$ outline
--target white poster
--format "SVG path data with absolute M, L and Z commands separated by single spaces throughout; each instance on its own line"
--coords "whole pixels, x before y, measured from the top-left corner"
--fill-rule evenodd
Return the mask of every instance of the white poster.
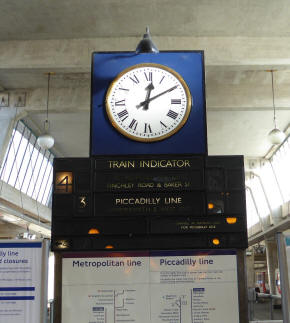
M 204 251 L 184 250 L 182 251 L 117 252 L 103 253 L 86 253 L 65 255 L 63 259 L 62 306 L 62 323 L 185 323 L 239 323 L 236 253 L 229 250 L 212 250 Z
M 23 242 L 20 240 L 17 241 L 1 240 L 0 245 L 0 322 L 11 323 L 37 323 L 41 322 L 41 281 L 42 259 L 42 242 Z

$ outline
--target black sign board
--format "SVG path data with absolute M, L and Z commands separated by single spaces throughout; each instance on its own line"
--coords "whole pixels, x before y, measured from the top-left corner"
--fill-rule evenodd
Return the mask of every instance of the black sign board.
M 219 156 L 211 157 L 179 155 L 175 156 L 147 156 L 134 156 L 55 159 L 54 166 L 54 188 L 52 214 L 52 237 L 54 250 L 62 249 L 60 240 L 70 246 L 64 250 L 81 250 L 104 249 L 107 241 L 114 241 L 115 249 L 128 249 L 128 244 L 134 244 L 136 240 L 146 249 L 159 249 L 161 241 L 170 241 L 171 237 L 177 242 L 174 248 L 204 248 L 235 248 L 245 248 L 247 244 L 247 234 L 243 158 L 239 156 Z M 196 241 L 196 235 L 203 238 Z M 121 240 L 117 244 L 119 236 Z

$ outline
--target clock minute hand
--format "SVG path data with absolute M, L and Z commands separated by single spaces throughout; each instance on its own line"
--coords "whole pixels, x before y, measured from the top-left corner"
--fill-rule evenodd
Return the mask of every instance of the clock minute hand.
M 148 99 L 142 102 L 138 105 L 135 107 L 139 108 L 145 105 L 155 99 L 165 94 L 166 93 L 170 92 L 177 88 L 178 86 L 179 85 L 175 85 L 175 86 L 156 95 L 151 98 Z

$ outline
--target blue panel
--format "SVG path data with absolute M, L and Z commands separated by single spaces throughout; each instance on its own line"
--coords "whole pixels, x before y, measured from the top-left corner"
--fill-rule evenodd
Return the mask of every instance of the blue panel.
M 9 243 L 0 243 L 0 248 L 40 248 L 42 247 L 42 243 L 40 242 L 23 242 L 17 243 L 19 242 L 13 242 Z
M 207 154 L 206 120 L 205 103 L 204 72 L 203 51 L 177 51 L 175 52 L 146 53 L 138 54 L 131 52 L 94 53 L 92 59 L 92 80 L 91 123 L 90 151 L 92 156 L 101 155 L 148 154 Z M 107 90 L 110 84 L 118 74 L 126 68 L 141 63 L 156 63 L 170 67 L 181 75 L 189 87 L 193 100 L 193 105 L 188 119 L 186 123 L 177 133 L 166 139 L 161 141 L 148 143 L 134 141 L 122 135 L 112 127 L 107 117 L 104 103 Z
M 5 297 L 0 297 L 0 300 L 13 300 L 11 301 L 18 300 L 33 300 L 36 298 L 33 296 L 9 296 L 11 297 L 3 296 Z
M 0 291 L 35 291 L 35 287 L 2 287 L 1 286 Z

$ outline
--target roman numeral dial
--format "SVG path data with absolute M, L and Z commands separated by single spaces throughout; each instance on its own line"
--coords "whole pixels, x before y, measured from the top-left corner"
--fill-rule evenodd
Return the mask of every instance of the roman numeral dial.
M 178 113 L 174 112 L 176 111 L 169 110 L 167 114 L 167 116 L 175 120 L 178 116 Z
M 138 123 L 137 120 L 133 119 L 132 120 L 129 125 L 129 128 L 134 129 L 134 131 L 136 131 Z
M 145 126 L 144 133 L 152 133 L 151 127 L 150 124 L 145 123 Z
M 117 112 L 118 117 L 122 120 L 122 122 L 126 120 L 128 118 L 128 114 L 129 115 L 127 110 L 124 110 L 120 111 L 118 114 Z
M 176 134 L 182 127 L 189 117 L 192 106 L 192 98 L 188 87 L 182 76 L 175 71 L 163 65 L 151 63 L 145 63 L 129 67 L 122 72 L 116 77 L 108 88 L 105 102 L 108 118 L 114 128 L 129 139 L 137 141 L 150 142 L 167 139 Z

